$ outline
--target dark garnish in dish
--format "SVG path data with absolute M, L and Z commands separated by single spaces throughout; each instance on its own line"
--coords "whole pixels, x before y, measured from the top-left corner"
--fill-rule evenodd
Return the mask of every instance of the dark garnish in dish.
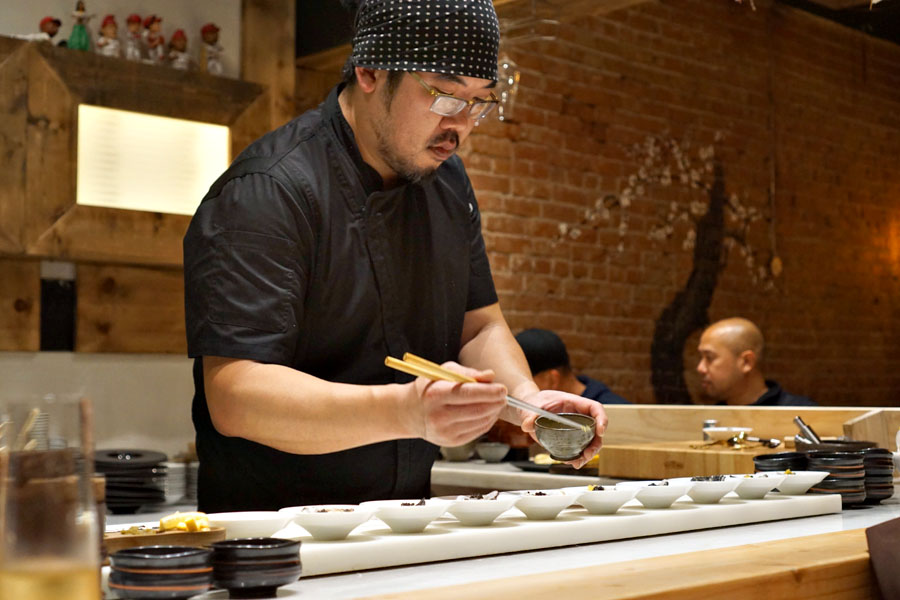
M 320 513 L 341 512 L 353 512 L 355 509 L 347 508 L 320 508 L 314 512 Z
M 416 503 L 410 502 L 405 502 L 401 503 L 401 506 L 422 506 L 426 505 L 426 502 L 424 498 L 422 499 Z
M 527 492 L 526 491 L 527 495 L 538 496 L 545 496 L 549 495 L 544 492 L 540 491 L 535 491 L 537 492 Z
M 668 480 L 664 480 L 660 482 L 651 483 L 647 486 L 649 487 L 664 486 L 668 486 L 669 484 Z
M 460 500 L 496 500 L 499 495 L 499 491 L 495 490 L 486 494 L 476 494 L 460 496 L 456 499 Z
M 712 476 L 696 476 L 692 477 L 690 481 L 725 481 L 725 475 L 714 475 Z
M 588 491 L 603 491 L 604 487 L 601 485 L 589 485 L 588 487 Z

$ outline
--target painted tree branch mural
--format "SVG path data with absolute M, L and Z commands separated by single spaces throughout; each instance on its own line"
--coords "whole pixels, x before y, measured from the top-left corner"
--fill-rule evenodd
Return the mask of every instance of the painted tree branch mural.
M 690 137 L 679 141 L 669 136 L 650 136 L 628 151 L 639 166 L 628 178 L 621 192 L 600 197 L 577 225 L 560 224 L 557 240 L 577 239 L 585 228 L 598 228 L 604 223 L 614 223 L 619 233 L 618 252 L 626 252 L 627 234 L 630 228 L 629 211 L 634 202 L 661 196 L 670 198 L 667 209 L 646 234 L 663 246 L 679 239 L 681 251 L 692 252 L 692 269 L 683 287 L 663 310 L 656 322 L 651 347 L 651 380 L 656 402 L 670 404 L 691 403 L 684 377 L 683 353 L 688 337 L 709 323 L 708 312 L 719 277 L 726 265 L 731 252 L 738 252 L 748 271 L 748 277 L 753 284 L 768 290 L 774 289 L 774 279 L 780 272 L 780 260 L 767 248 L 762 250 L 752 247 L 750 228 L 763 217 L 761 211 L 736 193 L 727 191 L 725 167 L 717 157 L 715 143 L 694 149 Z M 722 140 L 717 134 L 716 143 Z

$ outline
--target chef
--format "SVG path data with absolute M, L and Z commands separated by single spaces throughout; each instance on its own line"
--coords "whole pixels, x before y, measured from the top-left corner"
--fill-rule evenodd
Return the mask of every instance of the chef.
M 573 464 L 580 467 L 598 451 L 607 422 L 601 404 L 566 392 L 539 390 L 499 307 L 480 229 L 480 215 L 475 194 L 456 151 L 475 127 L 496 105 L 498 24 L 491 0 L 364 0 L 356 13 L 356 31 L 343 80 L 319 106 L 250 145 L 210 189 L 193 218 L 184 241 L 186 317 L 189 356 L 195 357 L 193 415 L 199 459 L 198 509 L 211 512 L 396 498 L 420 498 L 430 495 L 430 471 L 439 446 L 461 445 L 488 431 L 499 418 L 533 431 L 536 414 L 506 406 L 506 393 L 554 412 L 582 412 L 596 417 L 595 440 Z M 455 383 L 414 378 L 384 367 L 385 356 L 400 357 L 408 351 L 478 379 L 478 383 Z

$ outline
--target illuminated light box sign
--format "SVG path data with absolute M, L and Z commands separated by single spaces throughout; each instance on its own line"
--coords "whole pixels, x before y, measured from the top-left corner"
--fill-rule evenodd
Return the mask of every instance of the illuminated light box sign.
M 229 128 L 224 126 L 81 104 L 78 108 L 77 180 L 76 203 L 82 205 L 192 215 L 210 186 L 229 165 Z

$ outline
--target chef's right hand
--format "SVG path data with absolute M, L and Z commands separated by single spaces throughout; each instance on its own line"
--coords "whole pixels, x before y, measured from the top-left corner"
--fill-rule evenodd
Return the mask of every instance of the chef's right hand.
M 408 385 L 405 414 L 409 421 L 408 426 L 414 437 L 418 437 L 437 445 L 450 447 L 465 444 L 486 433 L 495 423 L 506 406 L 507 389 L 503 384 L 493 383 L 493 371 L 480 371 L 464 367 L 454 362 L 446 362 L 443 367 L 475 378 L 479 383 L 459 383 L 443 381 L 434 381 L 421 376 Z

